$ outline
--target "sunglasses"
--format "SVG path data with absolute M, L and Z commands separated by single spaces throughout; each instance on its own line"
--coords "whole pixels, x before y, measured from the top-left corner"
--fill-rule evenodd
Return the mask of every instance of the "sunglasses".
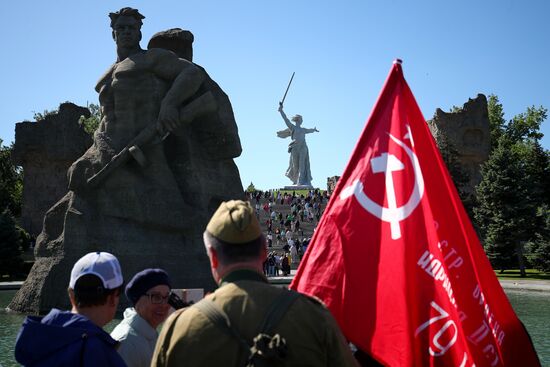
M 164 296 L 160 293 L 145 293 L 146 296 L 148 296 L 152 304 L 161 304 L 168 303 L 169 298 L 171 293 L 167 294 L 169 295 Z

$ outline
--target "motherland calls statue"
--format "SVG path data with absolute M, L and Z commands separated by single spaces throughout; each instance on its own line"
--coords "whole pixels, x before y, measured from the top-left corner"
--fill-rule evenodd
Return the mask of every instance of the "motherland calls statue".
M 243 197 L 243 190 L 238 171 L 233 159 L 241 154 L 240 140 L 229 99 L 201 67 L 192 62 L 192 33 L 178 29 L 156 34 L 150 42 L 148 51 L 140 48 L 142 16 L 137 9 L 124 8 L 110 15 L 112 32 L 117 49 L 117 60 L 100 79 L 96 87 L 101 109 L 101 121 L 91 148 L 71 166 L 68 172 L 69 192 L 46 213 L 42 232 L 38 238 L 35 253 L 36 260 L 29 276 L 9 307 L 18 311 L 42 313 L 53 307 L 65 307 L 70 270 L 75 261 L 86 253 L 101 250 L 115 254 L 120 259 L 125 280 L 144 268 L 159 267 L 168 271 L 176 288 L 213 288 L 202 240 L 202 233 L 210 216 L 223 200 Z
M 292 181 L 295 186 L 307 188 L 312 188 L 311 182 L 312 178 L 310 169 L 309 152 L 304 135 L 319 131 L 315 128 L 311 129 L 301 127 L 303 120 L 301 115 L 297 114 L 291 120 L 296 123 L 293 125 L 289 120 L 283 110 L 283 104 L 280 103 L 278 111 L 279 111 L 288 128 L 277 132 L 277 136 L 281 138 L 286 138 L 290 136 L 292 140 L 288 148 L 288 152 L 290 153 L 289 166 L 285 175 Z

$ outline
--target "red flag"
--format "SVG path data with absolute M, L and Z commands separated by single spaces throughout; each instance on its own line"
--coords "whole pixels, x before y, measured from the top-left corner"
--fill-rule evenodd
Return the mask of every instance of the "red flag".
M 496 277 L 475 233 L 426 123 L 404 78 L 400 62 L 395 62 L 377 102 L 346 168 L 335 190 L 290 287 L 323 300 L 336 318 L 346 337 L 357 346 L 385 365 L 393 366 L 540 366 L 535 350 L 526 331 L 514 312 Z

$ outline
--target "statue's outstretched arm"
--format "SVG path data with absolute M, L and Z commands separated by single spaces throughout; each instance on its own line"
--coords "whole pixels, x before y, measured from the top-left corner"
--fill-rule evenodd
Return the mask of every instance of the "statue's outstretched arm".
M 306 134 L 315 132 L 319 132 L 316 127 L 312 128 L 314 129 L 306 128 L 304 130 Z

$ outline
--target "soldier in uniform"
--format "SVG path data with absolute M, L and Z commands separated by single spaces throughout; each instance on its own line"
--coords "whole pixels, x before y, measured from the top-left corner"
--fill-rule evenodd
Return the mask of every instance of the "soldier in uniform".
M 327 309 L 317 300 L 282 288 L 269 285 L 262 271 L 262 265 L 267 255 L 265 241 L 253 208 L 246 202 L 236 200 L 222 203 L 209 222 L 203 236 L 214 280 L 219 284 L 219 288 L 199 303 L 207 301 L 224 313 L 232 327 L 233 335 L 215 322 L 196 305 L 189 308 L 176 311 L 166 322 L 158 339 L 151 366 L 236 366 L 243 365 L 250 353 L 243 344 L 243 340 L 251 345 L 271 307 L 278 304 L 274 301 L 290 297 L 294 299 L 274 327 L 274 331 L 285 340 L 286 348 L 283 359 L 284 365 L 317 366 L 355 366 L 356 362 L 335 321 Z

